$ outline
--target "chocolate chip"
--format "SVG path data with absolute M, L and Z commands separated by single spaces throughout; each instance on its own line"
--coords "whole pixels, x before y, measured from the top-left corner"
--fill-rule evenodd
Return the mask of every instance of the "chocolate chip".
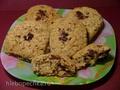
M 60 36 L 59 39 L 60 40 L 64 43 L 64 42 L 68 40 L 68 33 L 67 33 L 64 31 L 62 31 Z
M 103 58 L 108 55 L 108 54 L 110 50 L 110 49 L 106 51 L 103 51 L 101 54 L 100 52 L 98 56 L 100 57 L 98 57 L 99 59 Z
M 91 59 L 94 59 L 94 57 L 87 56 L 89 55 L 87 54 L 83 56 L 84 63 L 88 64 Z
M 38 15 L 36 19 L 37 21 L 43 19 L 41 18 L 48 17 L 46 15 L 46 11 L 40 10 L 39 10 L 37 14 Z
M 60 28 L 58 28 L 58 30 L 60 33 L 62 29 Z M 64 29 L 63 28 L 63 30 L 64 30 Z
M 72 38 L 70 36 L 68 40 L 71 40 Z
M 52 25 L 54 22 L 51 22 Z
M 64 42 L 67 41 L 67 38 L 61 37 L 58 38 Z
M 42 16 L 46 16 L 46 13 L 45 15 L 46 11 L 40 10 L 39 10 L 38 14 L 40 14 Z
M 89 59 L 87 55 L 86 55 L 83 57 L 86 62 L 88 59 Z
M 94 58 L 97 54 L 97 52 L 91 49 L 88 49 L 88 56 L 92 58 Z
M 33 34 L 29 32 L 25 37 L 24 35 L 24 40 L 28 41 L 32 40 L 32 39 L 34 35 Z
M 41 17 L 39 16 L 37 16 L 36 21 L 41 20 Z
M 82 15 L 84 14 L 79 11 L 77 11 L 76 14 L 78 18 L 79 19 L 83 19 L 88 18 L 88 16 Z

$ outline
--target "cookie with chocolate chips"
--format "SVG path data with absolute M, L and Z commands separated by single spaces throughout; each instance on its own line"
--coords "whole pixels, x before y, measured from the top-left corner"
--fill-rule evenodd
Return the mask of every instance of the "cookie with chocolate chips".
M 98 32 L 102 30 L 103 26 L 103 19 L 101 15 L 100 16 L 99 11 L 98 13 L 95 9 L 87 7 L 77 7 L 79 8 L 75 8 L 68 13 L 65 17 L 73 20 L 74 19 L 78 21 L 79 21 L 84 24 L 87 29 L 88 33 L 89 40 L 91 43 L 91 40 L 93 40 L 95 36 L 96 36 Z
M 39 75 L 50 76 L 62 76 L 60 77 L 65 76 L 72 76 L 75 72 L 75 66 L 73 62 L 72 64 L 72 60 L 68 57 L 63 55 L 58 55 L 51 53 L 47 54 L 45 54 L 34 57 L 32 61 L 32 68 L 35 74 Z
M 93 43 L 89 45 L 84 48 L 76 53 L 72 58 L 73 58 L 76 64 L 76 68 L 78 69 L 82 69 L 80 68 L 90 65 L 94 65 L 98 59 L 105 58 L 103 57 L 107 56 L 110 50 L 110 48 L 108 46 L 96 44 Z
M 73 21 L 69 20 L 66 20 L 66 18 L 59 18 L 61 19 L 57 19 L 50 27 L 51 31 L 50 29 L 51 33 L 50 31 L 50 46 L 51 52 L 58 53 L 58 54 L 60 53 L 64 53 L 64 54 L 69 56 L 71 57 L 73 55 L 79 50 L 83 48 L 87 45 L 87 33 L 86 29 L 84 25 L 80 23 L 81 24 L 77 24 L 77 22 L 72 20 Z
M 27 20 L 29 20 L 41 22 L 43 23 L 44 22 L 48 24 L 52 23 L 55 19 L 59 18 L 60 16 L 55 9 L 54 10 L 51 6 L 43 5 L 38 5 L 31 7 L 27 12 L 25 18 Z
M 12 28 L 13 29 L 9 31 L 5 40 L 4 47 L 5 52 L 10 54 L 19 56 L 23 58 L 28 58 L 30 61 L 33 56 L 34 58 L 34 55 L 43 54 L 45 53 L 45 50 L 48 43 L 49 33 L 48 29 L 46 24 L 40 24 L 39 22 L 39 24 L 36 22 L 30 21 L 26 21 L 18 25 L 16 25 L 16 26 Z

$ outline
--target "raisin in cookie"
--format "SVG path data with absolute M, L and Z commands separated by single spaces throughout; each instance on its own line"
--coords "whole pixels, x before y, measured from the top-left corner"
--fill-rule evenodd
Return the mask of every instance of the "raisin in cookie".
M 45 5 L 37 5 L 32 7 L 31 7 L 26 14 L 25 18 L 26 20 L 30 20 L 42 22 L 49 23 L 47 24 L 53 23 L 54 20 L 60 17 L 60 15 L 58 14 L 56 10 L 49 6 Z
M 33 55 L 44 54 L 48 41 L 49 37 L 49 32 L 47 27 L 46 24 L 40 24 L 39 22 L 39 24 L 36 22 L 30 21 L 26 21 L 21 24 L 17 25 L 13 28 L 13 29 L 9 31 L 5 40 L 4 47 L 5 52 L 11 54 L 15 55 L 25 58 L 32 60 L 30 59 L 33 57 L 35 56 Z
M 75 64 L 76 62 L 76 67 L 77 69 L 81 69 L 81 68 L 86 66 L 89 65 L 94 65 L 98 59 L 105 57 L 109 52 L 110 50 L 110 48 L 104 45 L 98 45 L 93 43 L 89 45 L 84 48 L 76 53 L 73 57 Z
M 51 53 L 47 54 L 46 54 L 34 57 L 32 61 L 32 68 L 35 73 L 39 75 L 52 76 L 69 76 L 73 75 L 74 72 L 75 74 L 75 65 L 71 62 L 70 58 L 62 55 L 58 55 Z
M 65 17 L 71 19 L 79 20 L 80 22 L 84 24 L 87 29 L 88 33 L 89 41 L 93 39 L 94 39 L 94 38 L 99 31 L 101 31 L 101 30 L 103 26 L 103 18 L 102 17 L 95 9 L 87 7 L 80 7 L 76 8 L 70 11 Z
M 50 29 L 51 33 L 50 31 L 50 46 L 51 52 L 57 53 L 60 54 L 58 53 L 63 53 L 65 55 L 72 56 L 76 52 L 81 49 L 85 47 L 87 44 L 87 33 L 86 29 L 82 23 L 78 24 L 76 23 L 78 22 L 74 21 L 68 20 L 64 18 L 60 18 L 56 20 L 50 27 L 51 31 Z

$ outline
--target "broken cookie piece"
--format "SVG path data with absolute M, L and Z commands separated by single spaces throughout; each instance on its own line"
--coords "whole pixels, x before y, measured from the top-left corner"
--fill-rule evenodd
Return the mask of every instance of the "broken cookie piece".
M 73 58 L 76 63 L 76 67 L 77 69 L 81 69 L 83 67 L 90 65 L 94 65 L 98 59 L 105 57 L 109 52 L 110 50 L 111 49 L 107 46 L 103 45 L 99 45 L 92 43 L 94 44 L 91 44 L 79 51 L 73 56 Z
M 38 75 L 49 76 L 70 76 L 74 74 L 75 72 L 75 67 L 74 63 L 70 62 L 71 61 L 70 58 L 62 55 L 57 55 L 49 53 L 50 54 L 46 54 L 34 57 L 32 61 L 32 68 L 34 72 Z
M 110 48 L 104 45 L 91 44 L 79 51 L 72 57 L 71 58 L 67 56 L 62 54 L 58 54 L 52 53 L 41 55 L 34 58 L 33 57 L 32 63 L 32 67 L 34 72 L 39 75 L 50 76 L 58 76 L 63 77 L 68 76 L 72 76 L 76 74 L 78 70 L 79 70 L 85 67 L 90 65 L 94 65 L 99 58 L 103 58 L 104 57 L 109 53 L 110 49 Z

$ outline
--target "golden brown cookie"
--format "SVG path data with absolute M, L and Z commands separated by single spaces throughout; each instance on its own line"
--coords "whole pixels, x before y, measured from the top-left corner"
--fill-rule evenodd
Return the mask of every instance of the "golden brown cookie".
M 77 7 L 79 8 L 75 8 L 69 12 L 68 13 L 65 17 L 69 19 L 73 19 L 72 20 L 74 19 L 79 21 L 83 24 L 84 24 L 87 29 L 88 33 L 89 37 L 88 35 L 89 39 L 89 41 L 93 39 L 100 30 L 101 32 L 103 25 L 103 19 L 99 12 L 96 10 L 92 8 L 88 7 Z
M 51 6 L 45 5 L 38 5 L 31 7 L 27 12 L 25 18 L 27 20 L 37 21 L 40 22 L 49 24 L 53 23 L 54 20 L 60 17 L 60 16 L 55 9 L 54 10 Z
M 58 53 L 63 53 L 65 55 L 71 56 L 77 52 L 79 50 L 83 48 L 87 45 L 87 33 L 86 29 L 84 25 L 80 23 L 78 25 L 76 21 L 67 20 L 66 18 L 61 18 L 59 19 L 58 19 L 51 25 L 50 30 L 51 31 L 50 34 L 50 46 L 51 52 L 57 53 L 60 54 Z
M 32 60 L 30 59 L 35 55 L 40 54 L 38 55 L 43 54 L 44 54 L 48 41 L 49 37 L 49 32 L 46 24 L 40 24 L 39 22 L 39 24 L 36 22 L 30 21 L 26 21 L 22 23 L 13 27 L 13 29 L 9 31 L 5 40 L 4 45 L 4 49 L 6 53 L 12 54 L 25 58 Z
M 65 76 L 72 76 L 75 72 L 75 67 L 74 63 L 72 63 L 71 59 L 69 57 L 62 55 L 58 55 L 51 53 L 48 54 L 40 55 L 33 58 L 32 63 L 32 68 L 35 73 L 39 75 L 50 76 L 62 76 L 60 77 Z
M 110 50 L 111 49 L 107 46 L 105 45 L 95 44 L 93 43 L 89 45 L 84 48 L 76 53 L 73 57 L 74 60 L 76 64 L 77 69 L 81 69 L 83 67 L 90 65 L 94 65 L 98 59 L 103 58 L 108 55 L 108 54 Z

